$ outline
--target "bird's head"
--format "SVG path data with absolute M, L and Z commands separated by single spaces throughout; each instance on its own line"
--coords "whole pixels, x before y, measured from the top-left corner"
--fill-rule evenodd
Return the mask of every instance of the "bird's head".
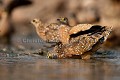
M 42 23 L 39 19 L 34 19 L 30 22 L 36 27 L 37 27 L 43 24 Z
M 56 20 L 61 24 L 69 25 L 68 18 L 64 17 L 61 17 Z

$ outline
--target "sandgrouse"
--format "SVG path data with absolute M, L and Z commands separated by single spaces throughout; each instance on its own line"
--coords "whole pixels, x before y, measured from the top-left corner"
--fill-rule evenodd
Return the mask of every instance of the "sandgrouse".
M 97 25 L 91 24 L 79 24 L 75 26 L 70 26 L 69 23 L 64 21 L 64 17 L 63 19 L 61 18 L 62 19 L 58 19 L 61 24 L 58 23 L 54 24 L 53 23 L 47 26 L 46 26 L 38 19 L 34 19 L 32 22 L 32 23 L 36 28 L 36 30 L 38 34 L 43 40 L 48 41 L 55 41 L 53 40 L 58 41 L 55 43 L 60 43 L 56 45 L 53 49 L 54 50 L 49 51 L 47 57 L 50 58 L 76 58 L 85 59 L 89 59 L 91 55 L 97 51 L 100 47 L 102 43 L 106 41 L 107 38 L 111 31 L 111 29 L 110 27 Z

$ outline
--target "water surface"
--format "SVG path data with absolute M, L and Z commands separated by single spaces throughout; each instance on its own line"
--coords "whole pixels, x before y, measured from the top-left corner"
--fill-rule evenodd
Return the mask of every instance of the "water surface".
M 101 57 L 89 60 L 71 59 L 47 59 L 46 57 L 26 55 L 17 55 L 13 56 L 9 55 L 3 55 L 3 53 L 1 57 L 0 55 L 0 80 L 48 80 L 46 79 L 51 80 L 120 80 L 120 59 L 118 56 L 113 58 L 109 58 Z M 118 54 L 119 56 L 119 53 Z

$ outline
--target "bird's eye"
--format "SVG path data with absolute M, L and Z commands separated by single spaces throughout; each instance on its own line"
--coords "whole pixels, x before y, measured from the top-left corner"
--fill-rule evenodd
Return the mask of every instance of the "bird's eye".
M 36 20 L 33 20 L 33 22 L 36 22 Z

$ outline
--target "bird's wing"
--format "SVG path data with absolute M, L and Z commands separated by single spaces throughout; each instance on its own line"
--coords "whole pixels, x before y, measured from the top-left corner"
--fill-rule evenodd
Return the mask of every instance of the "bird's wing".
M 70 43 L 71 44 L 65 45 L 64 50 L 65 52 L 63 53 L 67 54 L 80 55 L 81 55 L 85 53 L 86 52 L 92 52 L 92 53 L 96 51 L 100 46 L 108 37 L 109 33 L 110 35 L 111 29 L 112 28 L 107 27 L 103 28 L 106 30 L 101 33 L 102 34 L 97 33 L 90 35 L 86 34 L 78 36 L 79 37 L 71 38 Z
M 79 24 L 75 26 L 70 29 L 69 34 L 72 35 L 70 34 L 75 34 L 81 31 L 84 31 L 89 29 L 94 25 L 90 24 Z
M 67 47 L 66 45 L 64 49 L 66 54 L 79 55 L 85 54 L 83 53 L 90 50 L 91 50 L 93 45 L 95 45 L 102 36 L 98 35 L 100 36 L 94 37 L 96 36 L 80 35 L 82 36 L 79 36 L 76 38 L 71 39 L 71 41 L 69 45 Z M 75 42 L 75 40 L 76 40 L 76 41 Z M 99 45 L 98 44 L 98 46 L 99 46 Z

